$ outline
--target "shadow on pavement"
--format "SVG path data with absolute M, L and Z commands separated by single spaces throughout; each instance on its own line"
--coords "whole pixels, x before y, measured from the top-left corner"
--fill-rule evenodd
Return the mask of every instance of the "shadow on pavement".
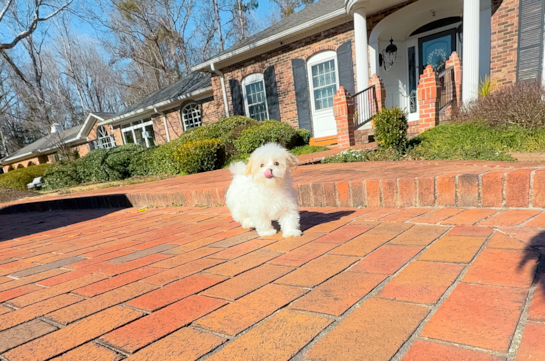
M 0 215 L 0 242 L 17 238 L 27 236 L 60 228 L 77 223 L 95 219 L 120 210 L 122 208 L 103 208 L 99 209 L 75 210 L 64 210 L 45 212 L 32 212 L 9 214 L 4 214 Z
M 330 213 L 326 213 L 307 211 L 301 211 L 300 213 L 301 221 L 300 219 L 301 226 L 301 230 L 304 231 L 314 226 L 327 222 L 335 221 L 354 213 L 354 211 L 339 211 Z
M 536 258 L 536 252 L 538 255 L 537 263 L 535 273 L 534 284 L 537 284 L 537 292 L 539 290 L 545 294 L 545 232 L 542 232 L 537 235 L 533 237 L 527 245 L 524 251 L 525 255 L 519 264 L 519 269 L 520 269 L 529 262 L 533 262 Z

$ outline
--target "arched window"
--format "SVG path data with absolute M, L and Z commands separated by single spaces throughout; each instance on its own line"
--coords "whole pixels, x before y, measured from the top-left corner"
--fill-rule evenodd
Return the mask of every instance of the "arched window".
M 21 164 L 20 163 L 17 167 L 17 169 L 20 169 L 25 167 Z
M 101 125 L 97 127 L 97 147 L 101 149 L 106 149 L 113 148 L 115 145 L 114 141 L 112 136 L 109 135 L 105 127 Z
M 263 74 L 257 73 L 246 76 L 242 82 L 242 87 L 246 112 L 247 116 L 259 121 L 263 121 L 269 118 L 264 78 Z
M 200 106 L 196 103 L 190 103 L 185 105 L 182 109 L 182 114 L 184 129 L 185 130 L 195 127 L 202 126 L 202 120 Z
M 33 166 L 36 164 L 34 162 L 30 161 L 27 165 L 27 167 Z

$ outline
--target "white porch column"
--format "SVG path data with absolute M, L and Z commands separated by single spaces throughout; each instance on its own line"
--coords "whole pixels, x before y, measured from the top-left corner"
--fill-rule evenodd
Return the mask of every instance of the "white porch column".
M 468 103 L 478 97 L 479 79 L 479 72 L 480 20 L 480 0 L 464 0 L 463 17 L 463 72 L 462 95 L 463 103 Z
M 368 50 L 367 23 L 366 16 L 363 8 L 354 9 L 354 17 L 355 47 L 356 59 L 357 81 L 357 92 L 362 91 L 368 87 L 369 77 Z

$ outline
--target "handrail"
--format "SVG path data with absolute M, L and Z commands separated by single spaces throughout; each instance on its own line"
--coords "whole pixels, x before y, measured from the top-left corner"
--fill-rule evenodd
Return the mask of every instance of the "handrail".
M 439 111 L 442 112 L 447 108 L 454 102 L 456 94 L 455 93 L 454 68 L 452 65 L 451 67 L 447 68 L 442 72 L 438 76 L 438 81 L 440 88 L 440 90 L 437 95 L 439 99 Z
M 370 121 L 377 112 L 378 110 L 378 105 L 376 93 L 376 85 L 372 85 L 367 88 L 357 93 L 352 97 L 354 105 L 354 121 L 356 129 L 357 129 Z

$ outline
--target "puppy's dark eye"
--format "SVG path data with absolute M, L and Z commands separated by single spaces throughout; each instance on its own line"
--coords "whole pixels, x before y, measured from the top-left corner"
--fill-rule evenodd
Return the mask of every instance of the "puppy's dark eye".
M 260 167 L 264 167 L 264 164 L 261 164 Z
M 275 167 L 276 166 L 279 166 L 279 162 L 274 162 Z

